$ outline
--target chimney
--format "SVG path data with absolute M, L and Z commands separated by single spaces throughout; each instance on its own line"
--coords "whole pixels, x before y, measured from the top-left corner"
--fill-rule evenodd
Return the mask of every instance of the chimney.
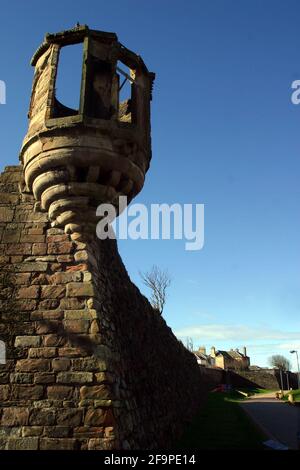
M 200 346 L 198 350 L 199 352 L 205 355 L 206 355 L 206 347 L 204 346 Z
M 247 354 L 246 345 L 245 347 L 244 345 L 243 350 L 243 354 L 246 358 Z
M 216 350 L 214 346 L 212 347 L 211 348 L 211 355 L 210 353 L 211 357 L 215 357 L 216 355 Z

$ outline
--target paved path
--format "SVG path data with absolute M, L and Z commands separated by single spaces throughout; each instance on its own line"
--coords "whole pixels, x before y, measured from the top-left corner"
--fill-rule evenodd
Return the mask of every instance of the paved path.
M 286 445 L 290 449 L 297 449 L 297 432 L 300 431 L 300 408 L 296 407 L 275 399 L 275 393 L 269 393 L 267 394 L 263 394 L 255 395 L 244 401 L 240 405 L 252 419 L 264 432 L 268 437 L 268 438 L 279 442 Z

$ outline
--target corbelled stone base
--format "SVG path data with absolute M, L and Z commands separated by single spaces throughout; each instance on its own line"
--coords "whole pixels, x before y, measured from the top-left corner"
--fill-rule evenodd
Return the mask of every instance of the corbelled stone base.
M 7 363 L 0 366 L 0 449 L 131 449 L 169 447 L 180 434 L 188 420 L 193 416 L 201 400 L 201 385 L 198 367 L 194 358 L 175 337 L 162 318 L 154 312 L 147 300 L 131 282 L 119 256 L 115 241 L 94 241 L 88 246 L 74 242 L 62 230 L 51 228 L 47 214 L 34 210 L 35 203 L 32 195 L 19 193 L 22 167 L 8 167 L 0 178 L 0 233 L 1 303 L 0 338 L 7 345 Z

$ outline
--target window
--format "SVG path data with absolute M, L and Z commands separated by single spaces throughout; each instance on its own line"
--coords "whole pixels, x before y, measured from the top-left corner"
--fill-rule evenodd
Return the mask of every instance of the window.
M 77 115 L 79 112 L 80 100 L 83 53 L 83 43 L 75 44 L 64 46 L 60 49 L 56 81 L 56 86 L 55 91 L 53 117 L 63 117 Z
M 110 120 L 114 112 L 112 105 L 112 91 L 113 73 L 112 64 L 90 54 L 89 58 L 88 75 L 87 77 L 89 89 L 87 106 L 86 107 L 88 116 L 94 118 Z
M 134 71 L 130 69 L 125 65 L 122 62 L 118 61 L 117 66 L 117 73 L 119 76 L 119 104 L 118 117 L 119 121 L 129 123 L 133 122 L 133 88 L 135 75 Z

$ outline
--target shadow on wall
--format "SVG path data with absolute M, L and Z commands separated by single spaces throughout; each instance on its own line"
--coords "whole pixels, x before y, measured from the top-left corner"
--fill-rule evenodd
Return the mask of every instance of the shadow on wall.
M 276 387 L 276 380 L 274 380 L 274 377 L 270 376 L 267 377 L 267 380 L 262 380 L 263 378 L 257 374 L 253 376 L 252 373 L 248 375 L 246 371 L 242 371 L 238 373 L 231 371 L 225 371 L 225 375 L 226 383 L 230 384 L 235 388 L 272 388 Z
M 209 391 L 218 385 L 223 384 L 231 385 L 234 388 L 252 388 L 275 389 L 279 388 L 279 374 L 262 372 L 263 371 L 239 371 L 239 373 L 218 369 L 214 369 L 201 367 L 200 371 L 202 382 L 206 384 Z M 294 386 L 294 380 L 291 373 L 290 378 L 290 386 Z

